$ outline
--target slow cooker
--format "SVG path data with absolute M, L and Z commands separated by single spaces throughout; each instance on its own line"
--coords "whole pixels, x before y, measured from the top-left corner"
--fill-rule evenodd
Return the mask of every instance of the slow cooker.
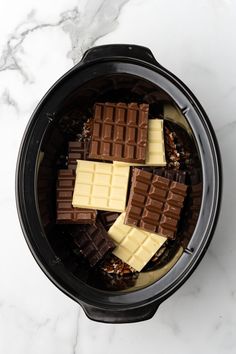
M 35 259 L 43 271 L 54 284 L 68 296 L 78 302 L 90 319 L 97 321 L 111 323 L 119 323 L 141 321 L 152 317 L 162 302 L 176 291 L 188 278 L 196 268 L 206 251 L 212 238 L 218 218 L 220 205 L 222 180 L 220 154 L 215 134 L 205 111 L 188 87 L 175 76 L 158 63 L 149 49 L 135 45 L 106 45 L 92 48 L 87 51 L 79 63 L 58 80 L 42 99 L 33 113 L 25 132 L 19 152 L 16 175 L 16 196 L 18 212 L 25 239 Z M 104 290 L 91 281 L 86 267 L 80 257 L 75 255 L 64 231 L 55 221 L 55 198 L 56 172 L 63 160 L 67 143 L 81 128 L 82 123 L 91 116 L 92 108 L 95 102 L 104 100 L 120 102 L 149 102 L 153 114 L 160 114 L 161 103 L 171 104 L 180 114 L 164 116 L 164 120 L 184 131 L 192 142 L 194 152 L 199 162 L 202 190 L 197 219 L 191 230 L 191 234 L 185 246 L 176 248 L 167 263 L 162 268 L 151 270 L 141 273 L 137 284 L 122 291 Z M 186 231 L 188 220 L 183 220 L 182 232 Z

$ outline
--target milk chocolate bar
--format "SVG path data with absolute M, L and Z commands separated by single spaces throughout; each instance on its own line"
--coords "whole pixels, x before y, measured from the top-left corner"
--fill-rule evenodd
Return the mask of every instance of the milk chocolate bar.
M 121 213 L 116 212 L 104 211 L 100 211 L 98 215 L 99 219 L 102 223 L 105 229 L 108 230 L 116 220 L 120 214 Z
M 76 169 L 77 165 L 77 160 L 87 160 L 88 158 L 89 149 L 90 141 L 89 141 L 83 140 L 85 141 L 73 141 L 69 142 L 68 147 L 68 168 L 71 169 Z
M 78 208 L 74 208 L 72 205 L 72 199 L 74 187 L 75 179 L 75 171 L 70 169 L 58 170 L 57 191 L 57 223 L 65 223 L 70 224 L 74 223 L 81 224 L 87 224 L 94 223 L 96 219 L 96 214 L 97 214 L 95 210 Z
M 100 221 L 97 221 L 96 224 L 86 225 L 78 225 L 78 231 L 76 236 L 74 236 L 74 242 L 79 248 L 84 257 L 88 260 L 91 267 L 95 266 L 99 261 L 103 259 L 107 252 L 113 250 L 115 246 L 114 242 L 109 238 L 107 233 Z
M 110 103 L 98 103 L 95 106 L 94 121 L 89 157 L 92 159 L 131 162 L 145 163 L 148 131 L 148 116 L 149 104 L 125 103 Z
M 126 212 L 125 223 L 131 226 L 135 226 L 150 232 L 157 233 L 172 239 L 175 238 L 176 233 L 181 211 L 183 207 L 187 190 L 187 186 L 184 184 L 172 181 L 166 178 L 138 169 L 134 169 L 134 170 L 130 195 Z
M 127 164 L 131 166 L 139 166 L 143 165 L 148 166 L 166 166 L 165 150 L 163 130 L 163 120 L 159 119 L 149 119 L 148 122 L 148 136 L 146 152 L 146 157 L 145 164 L 131 163 L 124 162 L 118 161 L 114 161 L 114 163 L 121 165 L 125 165 Z

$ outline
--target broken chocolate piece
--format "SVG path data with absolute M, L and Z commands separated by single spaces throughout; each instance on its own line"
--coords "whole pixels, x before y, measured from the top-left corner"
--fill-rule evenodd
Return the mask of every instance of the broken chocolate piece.
M 76 245 L 80 248 L 80 250 L 83 255 L 89 262 L 91 267 L 95 266 L 107 253 L 109 251 L 113 250 L 115 246 L 113 242 L 109 237 L 106 231 L 100 221 L 97 221 L 96 224 L 86 225 L 78 225 L 77 234 L 73 236 L 74 241 Z
M 126 213 L 122 213 L 111 227 L 108 232 L 108 233 L 112 240 L 116 243 L 116 247 L 113 252 L 114 255 L 138 271 L 141 271 L 155 253 L 166 241 L 166 237 L 149 232 L 124 224 L 125 214 Z
M 109 229 L 113 224 L 116 220 L 120 214 L 121 213 L 116 212 L 104 211 L 100 211 L 98 215 L 103 225 L 106 230 L 110 230 Z
M 158 175 L 166 178 L 173 181 L 181 183 L 186 184 L 186 181 L 187 175 L 186 171 L 180 170 L 169 169 L 161 168 L 153 168 L 151 172 L 156 175 Z

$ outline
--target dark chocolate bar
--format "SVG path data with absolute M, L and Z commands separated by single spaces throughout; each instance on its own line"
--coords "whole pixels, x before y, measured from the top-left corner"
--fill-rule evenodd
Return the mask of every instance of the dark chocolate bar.
M 82 225 L 78 226 L 77 236 L 74 236 L 74 240 L 75 244 L 79 247 L 82 254 L 87 259 L 91 266 L 95 266 L 107 253 L 115 248 L 115 244 L 113 242 L 109 237 L 106 231 L 100 221 L 97 221 L 96 224 L 86 225 Z
M 121 213 L 116 212 L 104 211 L 100 211 L 98 215 L 98 216 L 101 221 L 103 225 L 106 230 L 110 230 L 109 229 L 116 220 L 120 214 Z
M 95 106 L 94 121 L 89 157 L 93 159 L 130 162 L 145 163 L 146 155 L 148 120 L 148 115 L 149 105 L 145 104 L 129 103 L 131 104 L 121 103 L 97 103 Z
M 134 169 L 131 190 L 125 217 L 125 224 L 138 227 L 147 231 L 159 234 L 171 239 L 175 238 L 179 219 L 186 195 L 187 189 L 187 185 L 173 181 L 163 177 L 138 169 Z
M 96 218 L 96 210 L 87 209 L 81 208 L 74 208 L 72 205 L 72 200 L 74 188 L 75 178 L 75 171 L 71 169 L 58 170 L 57 191 L 57 223 L 65 223 L 90 224 L 95 222 Z
M 186 184 L 187 180 L 187 172 L 182 170 L 169 169 L 156 167 L 141 167 L 142 170 L 152 173 L 159 176 L 164 177 L 170 180 L 181 183 Z
M 68 147 L 68 168 L 71 169 L 76 169 L 77 165 L 77 160 L 87 160 L 88 158 L 89 149 L 90 141 L 85 141 L 73 141 L 69 142 Z

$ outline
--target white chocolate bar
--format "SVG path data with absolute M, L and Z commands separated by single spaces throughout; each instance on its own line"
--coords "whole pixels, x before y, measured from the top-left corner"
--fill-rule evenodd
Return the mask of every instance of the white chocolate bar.
M 75 186 L 74 190 L 72 203 L 73 207 L 85 208 L 101 210 L 105 210 L 121 212 L 125 210 L 129 173 L 129 166 L 120 166 L 109 163 L 105 163 L 90 161 L 78 160 L 77 162 Z
M 124 224 L 125 214 L 126 213 L 122 213 L 108 231 L 110 238 L 115 242 L 117 247 L 113 250 L 113 254 L 132 267 L 138 271 L 141 271 L 151 258 L 164 243 L 167 238 L 156 234 L 144 231 L 138 228 L 132 227 Z

